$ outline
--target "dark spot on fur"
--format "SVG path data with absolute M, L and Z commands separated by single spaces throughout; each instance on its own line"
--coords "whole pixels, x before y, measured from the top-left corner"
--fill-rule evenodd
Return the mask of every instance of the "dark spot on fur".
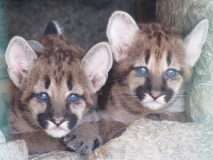
M 55 81 L 57 85 L 58 83 L 59 82 L 57 77 L 55 77 Z
M 160 48 L 161 46 L 161 39 L 162 33 L 158 33 L 157 38 L 157 44 Z
M 60 76 L 59 79 L 59 84 L 61 84 L 62 78 L 62 76 Z
M 171 51 L 168 51 L 167 61 L 168 67 L 171 63 L 171 54 L 172 56 Z
M 42 113 L 37 116 L 37 119 L 39 123 L 42 128 L 46 129 L 48 125 L 47 120 L 50 120 L 51 118 L 50 114 L 49 114 L 45 112 L 46 113 Z
M 72 78 L 70 74 L 67 78 L 68 78 L 67 82 L 67 86 L 70 91 L 72 90 Z
M 76 135 L 72 135 L 70 138 L 70 139 L 72 142 L 75 138 L 76 140 Z
M 63 72 L 62 70 L 62 76 L 66 75 L 65 74 L 64 70 Z
M 167 65 L 169 66 L 171 63 L 171 59 L 169 55 L 167 58 Z
M 145 62 L 147 65 L 150 58 L 150 51 L 151 50 L 147 49 L 145 55 L 146 53 Z
M 95 139 L 93 146 L 93 150 L 92 148 L 93 151 L 99 147 L 100 145 L 100 143 L 98 139 Z
M 75 114 L 69 113 L 71 114 L 68 114 L 66 118 L 69 122 L 68 126 L 69 128 L 70 129 L 71 129 L 76 125 L 77 121 L 77 116 Z
M 50 85 L 50 80 L 49 76 L 46 75 L 45 78 L 45 88 L 48 89 Z

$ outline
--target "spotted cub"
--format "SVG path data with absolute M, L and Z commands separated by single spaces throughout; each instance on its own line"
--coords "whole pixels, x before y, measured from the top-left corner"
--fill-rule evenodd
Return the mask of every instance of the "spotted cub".
M 12 104 L 9 114 L 9 123 L 11 131 L 11 140 L 24 139 L 27 143 L 30 154 L 47 152 L 53 150 L 67 150 L 66 146 L 62 143 L 61 138 L 71 131 L 74 127 L 86 121 L 95 121 L 99 119 L 98 115 L 96 112 L 97 91 L 104 85 L 108 75 L 108 72 L 112 64 L 112 55 L 108 44 L 104 42 L 99 43 L 92 47 L 86 54 L 81 48 L 61 34 L 61 31 L 56 22 L 50 22 L 45 31 L 45 36 L 41 38 L 37 41 L 33 40 L 26 41 L 24 38 L 16 36 L 10 41 L 6 51 L 6 62 L 8 66 L 8 72 L 10 77 L 16 88 L 14 92 Z

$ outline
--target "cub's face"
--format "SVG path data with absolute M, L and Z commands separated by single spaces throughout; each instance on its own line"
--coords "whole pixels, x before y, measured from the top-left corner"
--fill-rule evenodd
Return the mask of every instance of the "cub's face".
M 36 126 L 46 131 L 50 135 L 54 137 L 61 137 L 69 133 L 71 129 L 75 126 L 82 117 L 84 113 L 88 111 L 88 108 L 92 108 L 93 104 L 94 96 L 92 90 L 87 81 L 87 78 L 79 59 L 74 57 L 68 51 L 60 50 L 62 49 L 48 50 L 46 49 L 39 53 L 39 59 L 32 68 L 30 73 L 28 77 L 24 82 L 23 94 L 21 98 L 21 102 L 26 105 L 25 108 L 28 112 L 28 116 L 31 122 Z
M 152 24 L 143 24 L 137 25 L 130 15 L 121 11 L 115 11 L 110 18 L 107 29 L 107 34 L 114 58 L 116 63 L 113 68 L 114 75 L 123 79 L 122 81 L 117 80 L 119 88 L 123 94 L 126 94 L 137 102 L 139 101 L 142 109 L 144 107 L 154 110 L 161 110 L 171 112 L 180 112 L 184 110 L 184 93 L 185 87 L 191 76 L 191 72 L 192 68 L 195 64 L 200 56 L 201 50 L 207 36 L 208 24 L 208 20 L 202 20 L 183 41 L 178 31 L 172 27 L 167 27 L 163 25 L 154 23 Z
M 49 44 L 46 48 L 36 41 L 31 40 L 30 43 L 20 37 L 14 37 L 9 44 L 6 53 L 6 61 L 8 65 L 8 72 L 12 81 L 16 85 L 18 94 L 16 94 L 14 101 L 12 116 L 21 121 L 25 121 L 25 128 L 44 130 L 50 136 L 58 138 L 64 136 L 72 130 L 72 128 L 80 123 L 86 113 L 90 114 L 90 110 L 96 108 L 96 93 L 105 83 L 112 64 L 112 55 L 108 44 L 104 42 L 96 44 L 83 56 L 82 50 L 63 36 L 59 35 L 47 35 L 49 36 L 42 39 Z M 17 130 L 22 127 L 17 126 L 11 126 Z M 15 125 L 15 123 L 10 124 Z
M 122 61 L 116 69 L 117 74 L 126 77 L 124 83 L 129 86 L 129 92 L 132 93 L 141 104 L 144 107 L 154 110 L 170 107 L 173 103 L 177 103 L 176 105 L 183 106 L 183 99 L 184 95 L 185 85 L 188 81 L 191 75 L 191 70 L 184 61 L 181 60 L 185 58 L 185 52 L 182 41 L 179 37 L 172 37 L 167 41 L 163 35 L 160 37 L 161 39 L 160 47 L 157 43 L 156 37 L 153 36 L 152 38 L 148 39 L 147 35 L 139 34 L 136 40 L 130 48 L 128 49 L 127 53 L 129 57 Z M 178 100 L 178 104 L 176 101 Z

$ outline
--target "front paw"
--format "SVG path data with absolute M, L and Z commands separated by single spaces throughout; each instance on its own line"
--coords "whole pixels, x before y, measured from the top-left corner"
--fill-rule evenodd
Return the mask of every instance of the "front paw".
M 63 137 L 63 141 L 68 148 L 82 155 L 86 155 L 90 153 L 97 148 L 102 145 L 102 141 L 100 135 L 97 135 L 99 134 L 93 132 L 90 130 L 84 128 L 78 127 L 77 127 L 70 132 L 70 133 Z

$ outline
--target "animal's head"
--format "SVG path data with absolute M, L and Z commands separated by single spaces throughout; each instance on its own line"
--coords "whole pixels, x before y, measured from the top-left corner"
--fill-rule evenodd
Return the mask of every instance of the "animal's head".
M 140 101 L 143 107 L 146 107 L 150 109 L 155 110 L 166 108 L 170 109 L 166 110 L 173 112 L 178 112 L 183 110 L 183 95 L 185 87 L 191 76 L 192 67 L 195 65 L 200 55 L 202 47 L 206 39 L 208 27 L 208 20 L 205 19 L 198 23 L 188 36 L 183 40 L 176 28 L 168 27 L 158 24 L 145 24 L 137 25 L 135 21 L 126 12 L 117 11 L 110 17 L 107 30 L 107 34 L 114 58 L 115 62 L 114 69 L 113 68 L 114 75 L 119 77 L 120 80 L 122 76 L 123 81 L 116 81 L 123 84 L 121 85 L 126 85 L 130 88 L 126 91 L 131 97 L 135 96 L 136 100 Z M 171 107 L 173 105 L 177 106 L 175 109 Z
M 64 45 L 55 47 L 51 46 L 46 47 L 36 41 L 27 41 L 21 37 L 15 36 L 9 43 L 6 53 L 6 60 L 8 67 L 8 72 L 11 79 L 19 91 L 20 95 L 17 101 L 17 106 L 23 117 L 32 127 L 43 130 L 52 137 L 61 137 L 67 134 L 82 118 L 85 113 L 96 106 L 96 93 L 104 84 L 107 78 L 109 69 L 111 68 L 112 62 L 112 57 L 110 48 L 106 42 L 98 43 L 89 50 L 81 60 L 78 55 L 82 55 L 81 50 L 77 50 L 75 46 Z M 63 42 L 68 43 L 67 39 Z

